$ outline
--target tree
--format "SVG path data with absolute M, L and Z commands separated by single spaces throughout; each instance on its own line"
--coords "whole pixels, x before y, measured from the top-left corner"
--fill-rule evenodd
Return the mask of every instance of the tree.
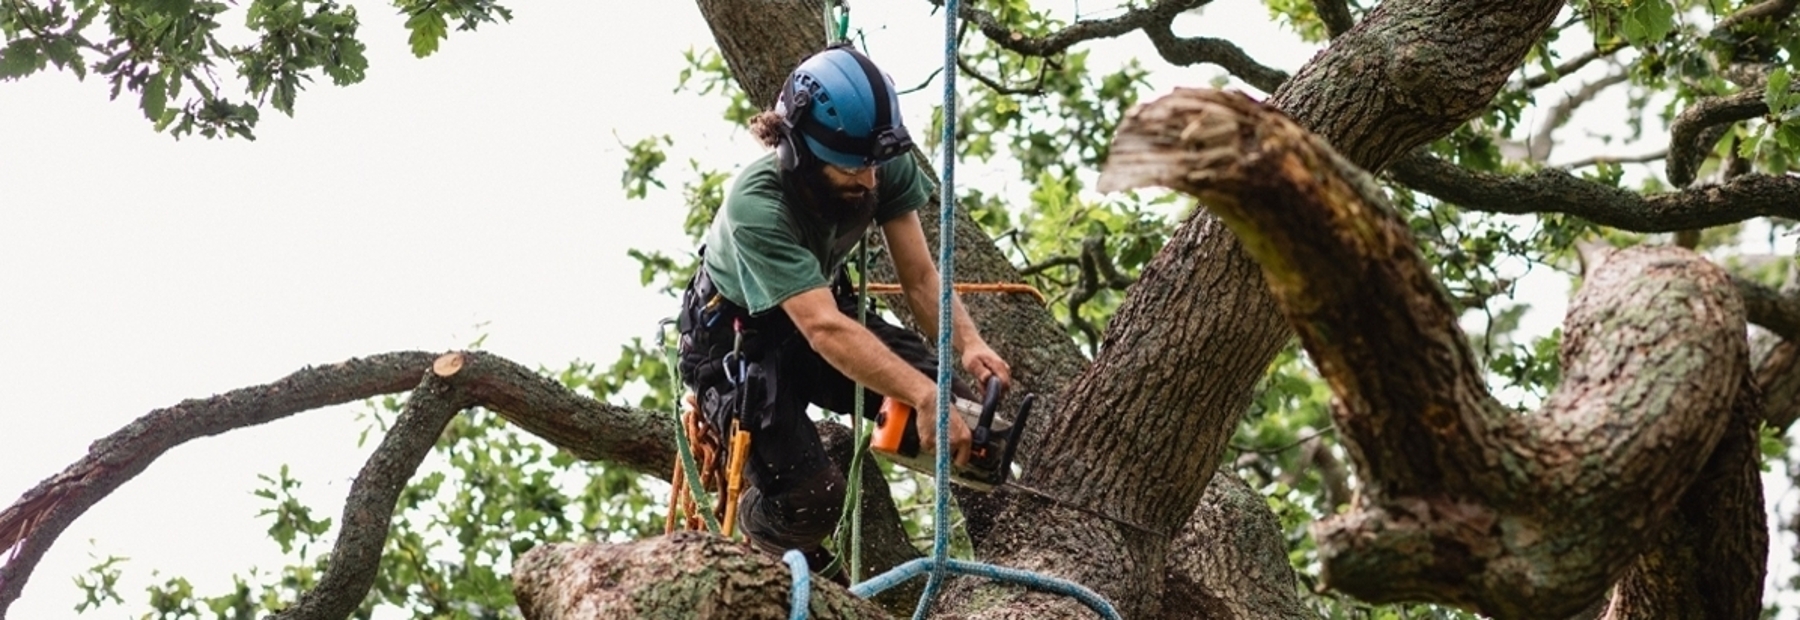
M 968 57 L 998 65 L 997 94 L 1020 69 L 1067 77 L 1088 42 L 1142 31 L 1170 64 L 1216 64 L 1271 96 L 1263 103 L 1213 91 L 1180 91 L 1075 130 L 1030 132 L 1016 116 L 976 114 L 961 131 L 1008 130 L 1028 163 L 1043 137 L 1061 165 L 1104 169 L 1103 190 L 1160 185 L 1201 197 L 1126 275 L 1107 267 L 1138 247 L 1104 235 L 1057 261 L 1040 255 L 1022 269 L 968 215 L 995 211 L 969 208 L 956 228 L 958 279 L 1011 282 L 1071 267 L 1061 319 L 1022 297 L 972 297 L 968 304 L 1031 391 L 1048 397 L 1033 425 L 1019 490 L 958 498 L 978 557 L 1053 574 L 1099 590 L 1129 617 L 1303 617 L 1271 513 L 1240 480 L 1216 473 L 1245 414 L 1269 395 L 1267 371 L 1295 335 L 1331 392 L 1335 439 L 1355 467 L 1357 496 L 1328 498 L 1312 536 L 1324 586 L 1369 602 L 1429 601 L 1500 617 L 1752 617 L 1758 611 L 1766 551 L 1757 470 L 1759 428 L 1783 432 L 1792 421 L 1793 290 L 1727 272 L 1696 253 L 1719 228 L 1754 218 L 1790 216 L 1798 194 L 1787 164 L 1796 147 L 1787 67 L 1794 47 L 1790 1 L 1723 6 L 1681 2 L 1492 3 L 1392 0 L 1367 9 L 1342 2 L 1269 4 L 1329 46 L 1291 76 L 1258 64 L 1226 40 L 1175 35 L 1175 19 L 1210 4 L 1204 0 L 1159 0 L 1106 18 L 1056 24 L 1019 2 L 964 7 L 958 17 L 984 37 Z M 0 546 L 22 545 L 0 573 L 0 603 L 15 598 L 32 563 L 67 522 L 174 442 L 242 423 L 228 402 L 263 398 L 262 417 L 411 389 L 407 405 L 355 490 L 328 571 L 290 613 L 344 616 L 368 588 L 399 485 L 454 413 L 477 404 L 579 456 L 666 476 L 674 457 L 668 415 L 600 404 L 492 355 L 399 353 L 312 370 L 238 394 L 154 413 L 0 515 Z M 1541 233 L 1497 236 L 1549 261 L 1579 256 L 1583 285 L 1552 359 L 1478 355 L 1456 320 L 1495 295 L 1497 280 L 1470 274 L 1507 248 L 1495 242 L 1446 244 L 1426 223 L 1443 216 L 1461 233 L 1481 229 L 1480 212 L 1540 214 Z M 1585 177 L 1545 164 L 1562 111 L 1520 145 L 1522 111 L 1538 89 L 1595 61 L 1614 63 L 1618 71 L 1555 106 L 1571 111 L 1594 92 L 1627 81 L 1670 110 L 1665 184 L 1626 190 L 1616 163 L 1596 161 Z M 731 74 L 749 102 L 768 101 L 790 65 L 821 41 L 814 3 L 700 0 Z M 940 605 L 981 617 L 1086 615 L 1072 602 L 1007 586 L 960 579 Z M 548 600 L 544 577 L 574 552 L 549 548 L 519 565 L 520 599 Z M 1537 412 L 1518 412 L 1491 397 L 1494 375 L 1533 386 L 1556 383 Z M 754 559 L 729 563 L 769 593 L 784 566 Z M 1082 306 L 1115 283 L 1125 294 L 1100 327 Z M 1593 38 L 1592 52 L 1557 59 L 1549 43 L 1581 32 Z M 704 537 L 639 542 L 717 558 Z M 652 592 L 653 571 L 617 581 L 624 594 Z M 1746 319 L 1767 329 L 1778 344 L 1744 339 Z M 43 50 L 52 46 L 42 25 L 26 29 Z M 1593 247 L 1600 240 L 1643 247 L 1619 251 Z M 1543 68 L 1512 80 L 1529 59 Z M 1675 232 L 1673 247 L 1646 234 Z

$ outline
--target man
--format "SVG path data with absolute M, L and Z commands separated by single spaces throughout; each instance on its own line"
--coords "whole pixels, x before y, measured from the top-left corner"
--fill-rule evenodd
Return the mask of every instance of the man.
M 749 121 L 753 135 L 775 151 L 750 164 L 740 175 L 703 241 L 702 264 L 684 295 L 680 370 L 687 388 L 697 395 L 710 428 L 728 437 L 734 421 L 752 435 L 746 490 L 738 506 L 739 524 L 756 548 L 778 556 L 790 548 L 804 551 L 813 569 L 822 571 L 832 558 L 820 545 L 833 531 L 841 514 L 846 481 L 825 455 L 820 438 L 805 412 L 809 403 L 837 413 L 852 413 L 856 383 L 866 386 L 865 413 L 871 418 L 883 395 L 913 406 L 922 447 L 936 446 L 937 359 L 920 336 L 871 314 L 867 323 L 857 321 L 857 297 L 842 266 L 872 221 L 881 228 L 908 304 L 926 333 L 937 334 L 940 278 L 927 246 L 917 210 L 928 202 L 930 185 L 909 155 L 912 145 L 901 120 L 892 83 L 866 56 L 843 44 L 812 55 L 791 73 L 774 107 Z M 952 298 L 953 345 L 966 369 L 984 385 L 996 376 L 1004 386 L 1011 382 L 1009 365 L 985 343 L 960 301 Z M 960 416 L 952 415 L 948 441 L 957 464 L 969 459 L 971 432 Z M 953 389 L 962 398 L 977 398 L 959 382 Z

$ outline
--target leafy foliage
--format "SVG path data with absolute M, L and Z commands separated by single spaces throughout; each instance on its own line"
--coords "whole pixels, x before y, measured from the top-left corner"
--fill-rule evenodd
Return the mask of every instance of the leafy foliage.
M 0 1 L 0 81 L 21 79 L 53 65 L 85 80 L 90 71 L 109 82 L 113 99 L 125 92 L 135 93 L 139 108 L 156 129 L 177 137 L 198 133 L 203 136 L 252 138 L 264 105 L 292 117 L 299 92 L 320 76 L 341 87 L 363 81 L 368 66 L 356 9 L 331 0 L 252 0 L 245 4 L 200 0 L 72 0 L 40 6 L 28 0 Z M 511 11 L 489 0 L 397 0 L 396 5 L 406 16 L 413 53 L 421 58 L 436 52 L 454 22 L 459 30 L 473 30 L 482 24 L 511 19 Z M 222 18 L 239 8 L 252 42 L 231 45 L 221 38 Z M 228 84 L 219 74 L 229 69 L 238 82 Z

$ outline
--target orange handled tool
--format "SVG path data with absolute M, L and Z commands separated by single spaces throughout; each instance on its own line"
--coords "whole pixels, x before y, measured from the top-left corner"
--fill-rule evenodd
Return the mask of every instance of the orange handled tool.
M 1001 383 L 997 377 L 989 381 L 986 397 L 975 419 L 969 421 L 973 437 L 970 462 L 966 465 L 952 468 L 952 481 L 985 491 L 1004 484 L 1011 474 L 1012 461 L 1035 395 L 1026 395 L 1011 427 L 995 431 L 992 426 L 1001 395 Z M 876 417 L 876 427 L 871 436 L 870 449 L 891 462 L 928 474 L 935 473 L 934 453 L 923 449 L 917 427 L 917 412 L 912 406 L 892 398 L 884 398 Z M 966 406 L 952 406 L 953 410 L 967 418 L 972 412 Z

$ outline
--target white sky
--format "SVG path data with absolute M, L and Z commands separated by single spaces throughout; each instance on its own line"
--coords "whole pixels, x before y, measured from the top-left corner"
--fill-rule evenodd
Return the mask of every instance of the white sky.
M 153 133 L 129 94 L 108 102 L 105 82 L 54 72 L 0 85 L 0 348 L 0 421 L 0 496 L 6 503 L 82 456 L 88 444 L 155 408 L 278 379 L 302 367 L 388 351 L 457 349 L 486 333 L 486 349 L 529 366 L 560 367 L 574 359 L 609 362 L 632 336 L 651 336 L 671 303 L 640 286 L 627 248 L 682 250 L 680 185 L 690 157 L 711 168 L 730 168 L 761 151 L 719 115 L 721 102 L 673 92 L 684 50 L 711 47 L 711 36 L 692 2 L 643 3 L 623 12 L 615 2 L 516 4 L 514 22 L 453 34 L 434 57 L 413 59 L 399 20 L 386 5 L 361 5 L 371 67 L 365 83 L 340 89 L 323 82 L 301 95 L 295 120 L 267 111 L 255 141 L 184 139 Z M 222 592 L 233 572 L 276 567 L 279 556 L 258 518 L 257 478 L 289 463 L 315 509 L 334 518 L 366 452 L 355 448 L 358 404 L 315 411 L 179 446 L 89 511 L 61 536 L 11 610 L 13 618 L 67 618 L 80 598 L 70 579 L 92 563 L 88 556 L 125 555 L 127 608 L 105 616 L 142 612 L 143 586 L 173 575 L 187 576 L 203 594 Z M 942 23 L 923 2 L 855 3 L 851 25 L 866 32 L 870 54 L 903 85 L 917 84 L 942 62 Z M 1314 52 L 1268 22 L 1261 4 L 1240 0 L 1211 7 L 1182 33 L 1229 36 L 1266 64 L 1293 71 Z M 676 138 L 663 177 L 674 189 L 627 202 L 619 184 L 625 144 L 656 133 Z M 1162 66 L 1140 34 L 1094 48 L 1097 61 L 1140 55 L 1149 66 Z M 1177 84 L 1204 85 L 1219 71 L 1205 67 L 1161 69 L 1151 95 Z M 922 134 L 942 84 L 903 100 L 909 124 Z M 959 178 L 994 189 L 1013 173 L 962 162 Z M 1561 305 L 1554 295 L 1541 301 L 1552 311 L 1539 325 L 1558 322 Z

